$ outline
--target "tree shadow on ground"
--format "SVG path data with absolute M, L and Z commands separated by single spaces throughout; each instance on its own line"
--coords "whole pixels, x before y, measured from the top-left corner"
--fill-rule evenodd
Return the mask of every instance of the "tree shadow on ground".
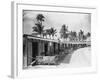
M 73 53 L 75 50 L 71 50 L 61 56 L 60 57 L 60 58 L 58 62 L 60 63 L 64 63 L 69 64 Z

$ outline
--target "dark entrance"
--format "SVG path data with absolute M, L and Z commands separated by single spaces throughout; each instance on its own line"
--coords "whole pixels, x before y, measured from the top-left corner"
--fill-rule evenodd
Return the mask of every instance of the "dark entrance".
M 32 42 L 32 58 L 33 56 L 32 62 L 36 60 L 36 56 L 38 55 L 38 42 Z M 35 62 L 33 65 L 36 64 Z
M 47 55 L 48 49 L 48 43 L 45 43 L 45 57 Z

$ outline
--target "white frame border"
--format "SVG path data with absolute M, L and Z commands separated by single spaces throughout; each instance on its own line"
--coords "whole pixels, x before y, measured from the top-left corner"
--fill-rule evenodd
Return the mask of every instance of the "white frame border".
M 12 60 L 11 71 L 11 75 L 13 78 L 22 77 L 33 77 L 31 76 L 35 77 L 46 76 L 52 75 L 50 76 L 57 75 L 62 75 L 76 73 L 83 73 L 92 72 L 96 72 L 96 64 L 97 66 L 96 61 L 96 56 L 95 51 L 96 53 L 95 46 L 96 46 L 94 40 L 94 38 L 95 34 L 92 34 L 92 39 L 91 37 L 92 45 L 92 65 L 91 67 L 81 68 L 68 68 L 60 69 L 62 68 L 56 69 L 51 69 L 41 70 L 43 69 L 35 70 L 23 70 L 22 67 L 22 61 L 23 63 L 22 54 L 22 33 L 23 35 L 22 30 L 23 32 L 22 27 L 22 9 L 33 10 L 38 10 L 36 9 L 42 10 L 57 11 L 73 12 L 89 13 L 91 14 L 91 32 L 94 33 L 95 33 L 94 29 L 94 25 L 95 27 L 97 23 L 96 18 L 96 8 L 92 8 L 80 7 L 64 6 L 47 5 L 31 4 L 23 3 L 13 2 L 12 3 L 12 8 L 13 6 L 12 11 L 12 52 L 11 56 Z

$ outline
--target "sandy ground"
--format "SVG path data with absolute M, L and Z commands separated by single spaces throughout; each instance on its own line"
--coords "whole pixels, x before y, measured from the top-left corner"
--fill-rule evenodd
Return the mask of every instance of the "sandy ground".
M 40 65 L 32 67 L 33 68 L 51 68 L 62 67 L 60 68 L 65 67 L 65 68 L 68 67 L 86 67 L 91 65 L 91 48 L 89 47 L 85 48 L 82 48 L 77 50 L 70 54 L 66 55 L 66 56 L 60 65 L 55 65 L 57 66 L 53 65 Z
M 70 54 L 67 56 L 66 56 L 64 60 L 61 64 L 62 66 L 73 67 L 84 67 L 92 65 L 91 64 L 91 48 L 89 47 L 87 48 L 82 48 L 75 51 L 71 54 Z M 69 59 L 69 64 L 66 64 L 66 60 L 68 62 Z M 70 59 L 67 58 L 71 57 L 70 58 Z

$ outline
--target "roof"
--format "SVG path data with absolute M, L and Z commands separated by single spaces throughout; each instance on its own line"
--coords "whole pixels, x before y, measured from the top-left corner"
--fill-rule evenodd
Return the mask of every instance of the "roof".
M 39 37 L 32 35 L 27 35 L 26 34 L 27 38 L 32 39 L 42 40 L 45 41 L 54 42 L 58 43 L 60 41 L 56 39 L 57 40 L 53 39 L 51 39 Z
M 89 44 L 90 46 L 91 42 L 92 41 L 62 41 L 57 39 L 55 40 L 56 39 L 51 39 L 39 37 L 32 35 L 26 35 L 26 34 L 23 36 L 27 36 L 28 39 L 35 39 L 45 41 L 54 42 L 58 43 L 61 42 L 59 43 L 70 44 Z

